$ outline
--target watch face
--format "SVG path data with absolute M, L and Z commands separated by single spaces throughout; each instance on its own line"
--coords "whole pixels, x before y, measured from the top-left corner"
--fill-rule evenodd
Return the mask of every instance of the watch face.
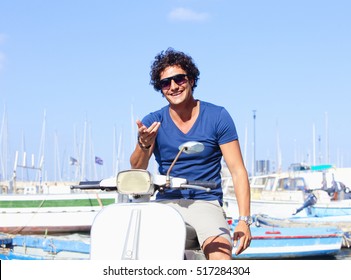
M 247 225 L 251 225 L 252 223 L 252 217 L 250 216 L 240 216 L 239 218 L 239 222 L 241 220 L 246 222 Z

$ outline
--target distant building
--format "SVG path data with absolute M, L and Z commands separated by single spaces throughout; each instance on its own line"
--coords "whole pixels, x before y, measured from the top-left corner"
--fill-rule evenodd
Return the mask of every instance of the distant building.
M 257 160 L 256 163 L 256 175 L 261 175 L 268 174 L 270 171 L 270 161 L 268 160 Z

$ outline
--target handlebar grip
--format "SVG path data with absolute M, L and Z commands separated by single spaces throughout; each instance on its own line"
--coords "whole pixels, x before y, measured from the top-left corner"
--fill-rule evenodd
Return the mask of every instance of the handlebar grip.
M 117 189 L 117 187 L 104 186 L 96 185 L 73 185 L 69 187 L 73 190 L 75 189 L 86 190 L 97 190 L 112 191 L 116 191 Z
M 217 187 L 217 183 L 213 181 L 200 181 L 196 180 L 194 181 L 188 181 L 187 184 L 192 185 L 200 186 L 211 189 L 215 189 Z

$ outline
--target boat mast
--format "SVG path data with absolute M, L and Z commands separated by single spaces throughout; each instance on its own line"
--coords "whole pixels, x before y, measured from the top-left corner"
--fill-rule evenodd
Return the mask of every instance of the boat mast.
M 55 131 L 55 139 L 54 137 L 55 144 L 55 148 L 54 153 L 55 157 L 54 166 L 55 169 L 54 176 L 55 181 L 62 181 L 60 158 L 59 157 L 59 149 L 58 138 L 57 131 Z
M 87 121 L 85 121 L 84 126 L 83 144 L 82 148 L 82 152 L 81 171 L 81 176 L 80 181 L 82 181 L 86 179 L 85 161 L 86 155 L 86 141 L 87 125 Z
M 280 144 L 280 138 L 278 126 L 278 121 L 277 123 L 277 137 L 276 135 L 277 139 L 277 171 L 279 174 L 282 170 L 282 156 Z
M 45 153 L 45 148 L 46 130 L 46 110 L 44 110 L 44 117 L 43 121 L 41 138 L 38 156 L 38 161 L 37 163 L 38 167 L 34 169 L 38 169 L 39 171 L 39 173 L 37 175 L 37 181 L 39 181 L 39 187 L 41 187 L 41 183 L 43 179 L 42 177 L 43 175 L 43 169 Z
M 246 124 L 245 130 L 245 134 L 244 149 L 244 163 L 246 167 L 247 165 L 247 144 L 248 132 L 248 128 Z
M 93 167 L 93 171 L 94 175 L 93 176 L 94 180 L 97 180 L 98 176 L 97 173 L 97 169 L 95 161 L 95 153 L 94 146 L 92 138 L 92 127 L 90 124 L 89 129 L 89 143 L 90 147 L 89 152 L 90 150 L 90 157 L 89 155 L 90 161 L 90 172 L 89 174 L 91 179 L 92 177 L 92 170 L 91 170 Z
M 1 171 L 0 181 L 3 180 L 7 180 L 8 176 L 7 160 L 8 154 L 7 152 L 8 148 L 7 143 L 8 145 L 8 141 L 7 134 L 8 136 L 7 117 L 6 108 L 4 105 L 4 110 L 3 115 L 0 132 L 0 159 Z
M 121 153 L 122 149 L 122 147 L 123 141 L 122 143 L 123 137 L 122 139 L 123 133 L 123 131 L 121 131 L 119 135 L 118 149 L 117 154 L 117 160 L 116 173 L 114 174 L 118 175 L 117 174 L 120 170 L 121 157 L 122 158 L 123 158 L 122 151 Z
M 329 146 L 329 140 L 328 123 L 328 114 L 329 113 L 325 112 L 325 135 L 326 133 L 325 139 L 326 139 L 325 141 L 326 145 L 325 149 L 326 149 L 325 153 L 326 163 L 328 164 L 330 163 Z
M 130 140 L 131 147 L 130 147 L 132 152 L 133 151 L 135 146 L 135 141 L 137 133 L 136 130 L 136 125 L 134 116 L 133 103 L 131 106 L 131 142 Z
M 256 110 L 253 110 L 253 176 L 257 175 L 256 174 Z
M 313 122 L 312 132 L 312 136 L 313 152 L 313 165 L 316 165 L 316 138 L 315 129 L 315 125 Z
M 74 126 L 74 149 L 73 153 L 74 157 L 74 161 L 70 162 L 70 166 L 71 165 L 75 166 L 74 179 L 75 180 L 77 180 L 79 177 L 80 179 L 81 169 L 81 159 L 79 150 L 80 150 L 79 144 L 77 139 L 77 128 L 75 124 Z

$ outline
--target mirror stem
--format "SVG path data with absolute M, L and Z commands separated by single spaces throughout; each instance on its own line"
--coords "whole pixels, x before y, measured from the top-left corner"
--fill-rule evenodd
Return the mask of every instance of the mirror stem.
M 170 173 L 173 167 L 181 154 L 185 148 L 186 147 L 182 147 L 179 151 L 176 157 L 173 161 L 170 167 L 167 172 L 166 177 L 166 187 L 168 187 L 169 188 L 171 183 L 170 180 Z

